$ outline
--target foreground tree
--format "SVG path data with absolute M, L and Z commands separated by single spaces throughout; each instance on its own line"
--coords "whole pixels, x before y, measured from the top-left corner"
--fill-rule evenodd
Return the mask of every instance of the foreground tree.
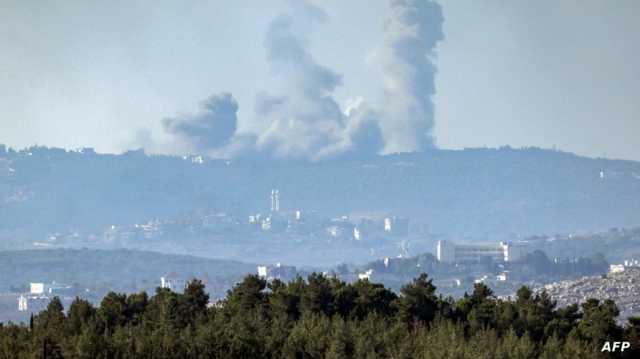
M 612 301 L 589 300 L 580 306 L 557 308 L 547 293 L 536 293 L 525 287 L 519 288 L 515 301 L 497 299 L 485 284 L 477 284 L 471 293 L 458 300 L 438 296 L 432 281 L 425 273 L 404 286 L 398 295 L 381 285 L 366 280 L 349 283 L 315 273 L 306 279 L 298 278 L 288 283 L 276 280 L 269 283 L 256 276 L 248 276 L 229 291 L 223 300 L 211 304 L 202 281 L 189 282 L 182 295 L 159 287 L 151 298 L 145 293 L 128 294 L 108 293 L 97 308 L 87 301 L 75 298 L 66 314 L 60 301 L 56 298 L 40 313 L 34 316 L 31 325 L 0 324 L 0 358 L 128 358 L 479 358 L 594 358 L 621 357 L 616 353 L 600 352 L 604 341 L 629 341 L 633 347 L 620 356 L 628 358 L 637 358 L 640 342 L 640 319 L 632 317 L 626 327 L 619 326 L 616 320 L 619 311 Z

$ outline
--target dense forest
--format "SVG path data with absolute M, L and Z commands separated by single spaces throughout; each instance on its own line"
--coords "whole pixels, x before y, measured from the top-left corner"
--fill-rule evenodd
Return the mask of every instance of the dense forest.
M 268 283 L 257 276 L 250 275 L 228 292 L 227 297 L 211 306 L 202 281 L 193 280 L 181 295 L 165 289 L 157 289 L 155 295 L 108 293 L 97 309 L 83 299 L 76 299 L 65 312 L 59 300 L 54 299 L 47 308 L 24 325 L 6 324 L 0 326 L 0 358 L 334 358 L 564 358 L 637 357 L 640 352 L 640 318 L 631 318 L 626 326 L 617 325 L 618 308 L 612 301 L 589 300 L 581 304 L 558 309 L 546 293 L 535 293 L 523 286 L 512 301 L 497 299 L 489 288 L 478 283 L 471 293 L 456 301 L 438 295 L 432 281 L 424 274 L 407 284 L 396 294 L 382 285 L 363 280 L 351 284 L 318 274 L 312 274 L 305 280 L 299 277 L 288 283 L 277 280 Z M 631 341 L 631 349 L 613 354 L 601 351 L 604 341 Z

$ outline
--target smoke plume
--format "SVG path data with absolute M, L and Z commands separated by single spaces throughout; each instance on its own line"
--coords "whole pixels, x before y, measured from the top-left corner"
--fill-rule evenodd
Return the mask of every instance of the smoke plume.
M 237 118 L 238 104 L 231 94 L 227 93 L 222 93 L 210 97 L 201 104 L 200 110 L 197 114 L 180 116 L 176 118 L 168 118 L 163 120 L 163 127 L 165 131 L 177 136 L 191 147 L 191 149 L 201 153 L 208 153 L 228 144 L 231 137 L 235 134 L 237 126 Z
M 351 116 L 344 113 L 332 94 L 337 87 L 341 85 L 341 76 L 330 69 L 317 63 L 306 47 L 306 43 L 295 27 L 294 20 L 303 21 L 305 26 L 310 26 L 327 21 L 328 17 L 324 11 L 306 2 L 293 2 L 294 15 L 283 14 L 271 22 L 265 38 L 265 46 L 268 61 L 279 80 L 283 82 L 287 94 L 274 96 L 263 92 L 257 97 L 255 109 L 257 120 L 266 122 L 265 130 L 257 135 L 257 150 L 270 152 L 276 157 L 301 157 L 315 159 L 351 152 L 366 150 L 376 154 L 381 150 L 380 132 L 376 122 L 364 118 L 365 111 L 354 111 Z
M 443 19 L 440 6 L 432 1 L 404 0 L 391 0 L 391 13 L 386 23 L 384 42 L 379 54 L 383 69 L 384 101 L 380 106 L 369 105 L 361 97 L 351 101 L 343 110 L 333 96 L 335 89 L 341 85 L 342 76 L 318 63 L 309 51 L 304 34 L 315 26 L 328 20 L 327 13 L 306 1 L 289 1 L 292 14 L 282 14 L 269 23 L 264 43 L 268 62 L 284 93 L 272 94 L 263 91 L 256 96 L 253 118 L 244 119 L 243 133 L 236 133 L 238 104 L 229 93 L 213 96 L 203 104 L 199 114 L 164 120 L 163 124 L 166 131 L 179 137 L 193 149 L 220 157 L 265 156 L 279 158 L 301 158 L 314 160 L 322 158 L 340 156 L 365 156 L 383 153 L 420 151 L 433 146 L 432 131 L 434 123 L 434 111 L 431 97 L 435 93 L 434 78 L 436 71 L 433 61 L 437 43 L 443 39 L 442 28 Z
M 379 120 L 385 139 L 384 153 L 420 151 L 434 146 L 432 132 L 434 125 L 434 106 L 431 98 L 435 93 L 435 80 L 436 69 L 433 61 L 436 56 L 436 44 L 445 38 L 442 31 L 443 16 L 440 5 L 433 1 L 411 0 L 391 0 L 391 11 L 385 27 L 384 45 L 380 54 L 383 68 L 384 98 L 384 116 Z

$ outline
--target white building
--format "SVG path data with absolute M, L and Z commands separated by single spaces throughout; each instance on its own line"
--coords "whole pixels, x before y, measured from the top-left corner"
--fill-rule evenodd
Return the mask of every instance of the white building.
M 497 245 L 475 244 L 457 244 L 443 240 L 437 242 L 436 254 L 438 261 L 446 263 L 476 263 L 485 257 L 495 262 L 512 262 L 520 260 L 528 251 L 528 247 L 521 244 L 514 244 L 505 242 L 501 242 Z
M 513 262 L 521 260 L 529 251 L 529 249 L 527 245 L 520 243 L 516 244 L 507 242 L 500 242 L 500 246 L 501 246 L 503 250 L 504 260 L 506 262 Z
M 258 266 L 257 268 L 258 276 L 264 279 L 266 279 L 268 276 L 268 267 L 266 266 Z
M 290 266 L 284 266 L 279 262 L 274 265 L 263 265 L 257 267 L 257 272 L 259 277 L 268 281 L 275 279 L 288 280 L 294 278 L 297 273 L 296 267 Z
M 613 274 L 614 273 L 621 273 L 625 271 L 625 266 L 622 264 L 616 264 L 618 265 L 613 264 L 611 265 L 610 266 L 609 273 Z
M 271 192 L 271 211 L 274 212 L 278 212 L 280 209 L 280 205 L 279 190 L 275 189 L 274 188 Z
M 24 312 L 29 311 L 33 312 L 37 312 L 45 310 L 51 299 L 48 296 L 44 295 L 21 294 L 18 298 L 18 311 Z
M 358 241 L 362 239 L 363 237 L 362 231 L 356 226 L 354 226 L 353 231 L 353 238 Z
M 30 283 L 30 294 L 35 295 L 40 294 L 44 294 L 45 290 L 45 286 L 44 283 Z
M 388 217 L 384 218 L 384 231 L 390 234 L 395 236 L 399 236 L 403 237 L 408 235 L 409 227 L 409 221 L 407 218 L 403 218 L 394 216 L 392 217 Z
M 22 294 L 21 294 L 18 299 L 18 311 L 27 311 L 28 309 L 28 301 L 26 296 Z
M 359 273 L 358 275 L 358 279 L 361 280 L 370 280 L 373 273 L 373 269 L 370 269 L 362 273 Z
M 161 288 L 165 288 L 177 293 L 182 293 L 187 285 L 187 281 L 182 278 L 176 273 L 169 273 L 169 274 L 160 278 L 161 284 Z

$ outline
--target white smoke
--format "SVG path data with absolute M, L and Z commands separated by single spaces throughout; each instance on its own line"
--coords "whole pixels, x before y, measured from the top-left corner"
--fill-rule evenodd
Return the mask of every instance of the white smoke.
M 384 44 L 380 52 L 383 69 L 384 99 L 384 115 L 379 119 L 385 142 L 384 153 L 420 151 L 434 146 L 432 132 L 434 125 L 434 106 L 431 98 L 435 93 L 435 79 L 436 69 L 433 61 L 436 56 L 436 47 L 438 42 L 444 39 L 442 29 L 443 17 L 440 5 L 433 1 L 425 0 L 391 0 L 390 4 L 391 10 L 385 27 Z
M 303 158 L 312 160 L 342 155 L 363 156 L 385 153 L 420 151 L 433 146 L 431 134 L 434 125 L 432 96 L 435 92 L 434 79 L 436 70 L 433 61 L 436 45 L 442 38 L 442 13 L 439 5 L 432 1 L 404 0 L 391 0 L 391 14 L 386 22 L 384 42 L 379 54 L 383 69 L 384 100 L 380 109 L 375 109 L 360 97 L 349 100 L 343 109 L 333 97 L 334 90 L 341 85 L 341 76 L 316 61 L 308 50 L 304 32 L 315 25 L 326 22 L 328 17 L 324 11 L 306 1 L 290 1 L 293 14 L 282 14 L 271 22 L 265 37 L 265 47 L 268 60 L 276 77 L 283 84 L 284 94 L 271 94 L 264 92 L 258 93 L 248 133 L 236 133 L 236 113 L 239 106 L 228 93 L 225 97 L 215 96 L 207 102 L 216 106 L 204 106 L 200 114 L 187 118 L 165 120 L 165 130 L 192 142 L 191 147 L 219 157 L 236 157 L 251 154 L 279 158 Z
M 279 158 L 288 157 L 317 159 L 352 152 L 366 150 L 377 154 L 381 149 L 380 131 L 375 122 L 365 119 L 366 111 L 350 111 L 346 115 L 332 95 L 334 91 L 341 83 L 341 76 L 330 69 L 317 63 L 306 47 L 306 43 L 295 27 L 296 21 L 301 22 L 307 27 L 327 21 L 328 17 L 323 10 L 307 2 L 293 2 L 294 15 L 282 14 L 271 22 L 265 38 L 267 57 L 275 74 L 284 84 L 286 94 L 276 96 L 265 93 L 258 94 L 255 108 L 256 120 L 267 125 L 262 132 L 256 134 L 257 138 L 256 150 L 268 152 Z

